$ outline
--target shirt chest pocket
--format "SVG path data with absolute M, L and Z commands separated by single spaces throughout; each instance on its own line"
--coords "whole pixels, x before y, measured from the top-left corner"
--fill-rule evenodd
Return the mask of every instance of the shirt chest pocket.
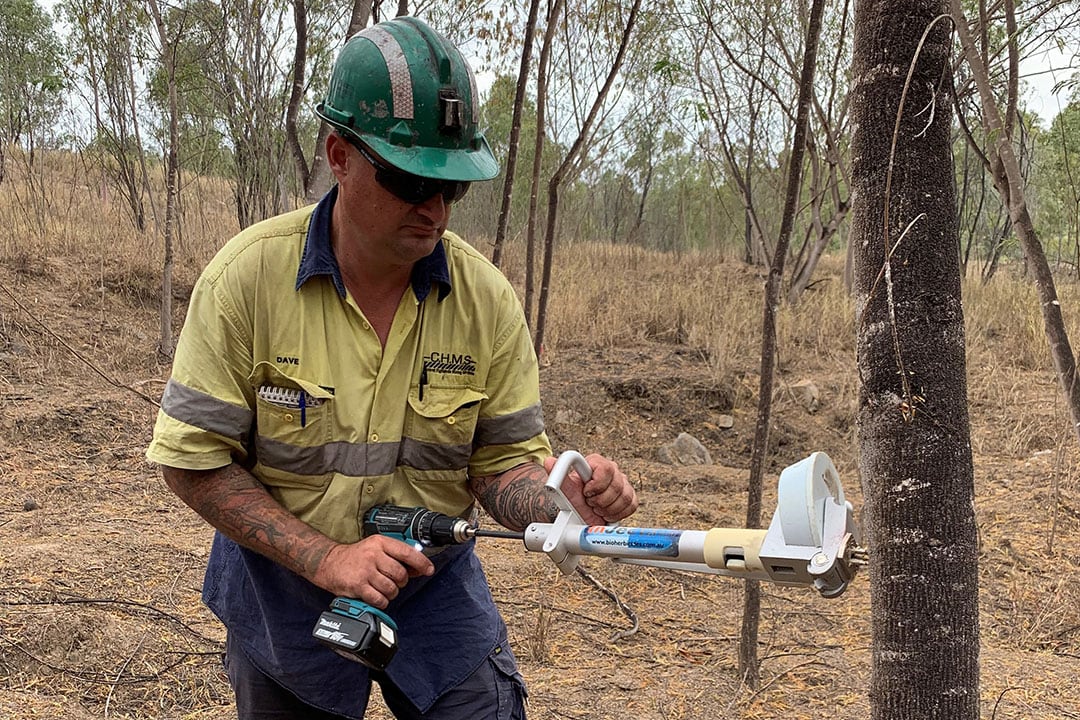
M 409 438 L 427 443 L 446 446 L 472 445 L 481 403 L 488 397 L 485 393 L 468 388 L 452 388 L 425 386 L 422 400 L 416 390 L 410 393 L 404 432 Z
M 328 419 L 333 394 L 313 382 L 285 374 L 269 363 L 262 362 L 257 365 L 250 378 L 256 397 L 256 414 L 257 432 L 260 439 L 270 439 L 294 445 L 309 446 L 322 444 L 330 439 L 330 423 Z

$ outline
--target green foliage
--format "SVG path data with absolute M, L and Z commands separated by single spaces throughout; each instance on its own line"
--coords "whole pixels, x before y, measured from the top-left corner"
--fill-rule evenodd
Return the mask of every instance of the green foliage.
M 282 70 L 275 83 L 265 86 L 270 95 L 261 102 L 244 81 L 228 81 L 228 58 L 222 54 L 221 45 L 237 43 L 224 28 L 239 27 L 254 18 L 240 7 L 209 0 L 187 0 L 168 9 L 164 18 L 168 35 L 176 41 L 176 67 L 174 72 L 179 110 L 181 165 L 198 173 L 236 177 L 235 137 L 238 126 L 229 124 L 228 117 L 233 108 L 224 94 L 230 84 L 244 88 L 248 103 L 268 102 L 270 107 L 283 113 L 291 69 L 284 61 L 292 51 L 287 42 L 281 41 L 280 57 L 272 58 Z M 312 110 L 324 93 L 331 64 L 347 21 L 342 6 L 323 0 L 306 3 L 308 15 L 308 40 L 304 96 L 298 120 L 300 138 L 306 147 L 313 147 L 320 123 Z M 165 135 L 168 85 L 168 71 L 159 61 L 154 65 L 148 81 L 149 100 L 158 117 L 155 133 L 161 138 Z M 275 133 L 280 131 L 280 118 L 274 117 Z M 277 3 L 278 13 L 286 7 Z M 260 111 L 248 109 L 253 115 Z
M 63 61 L 60 42 L 53 28 L 51 19 L 34 0 L 0 0 L 0 143 L 27 142 L 30 135 L 41 136 L 55 120 L 62 108 L 62 95 L 65 85 L 61 68 Z
M 804 6 L 722 0 L 658 0 L 643 7 L 621 72 L 578 162 L 569 170 L 561 198 L 559 243 L 590 240 L 668 249 L 717 248 L 739 255 L 745 241 L 745 217 L 735 169 L 753 176 L 752 200 L 764 235 L 775 234 L 790 144 L 790 121 L 805 21 Z M 63 47 L 37 0 L 0 0 L 0 141 L 25 143 L 53 130 L 63 108 L 65 84 L 72 89 L 81 126 L 64 128 L 102 162 L 124 167 L 132 192 L 141 191 L 131 167 L 159 155 L 166 135 L 168 73 L 143 3 L 126 0 L 56 0 L 68 39 Z M 296 197 L 295 169 L 284 142 L 284 114 L 291 87 L 295 37 L 289 0 L 174 0 L 162 5 L 168 37 L 175 39 L 181 165 L 186 171 L 235 179 L 243 223 L 277 210 L 291 192 Z M 628 3 L 588 0 L 569 4 L 555 34 L 547 136 L 540 187 L 531 188 L 536 116 L 536 46 L 523 114 L 509 232 L 511 242 L 522 235 L 531 193 L 537 193 L 543 223 L 548 179 L 564 157 L 610 65 Z M 421 0 L 409 8 L 465 48 L 473 59 L 484 100 L 480 120 L 504 171 L 527 5 L 503 0 Z M 836 196 L 812 193 L 807 178 L 794 238 L 813 238 L 815 211 L 825 223 L 849 195 L 846 115 L 851 21 L 840 3 L 829 10 L 823 31 L 811 133 L 815 147 L 803 178 L 826 177 L 830 158 L 839 166 Z M 1051 127 L 1028 137 L 1031 209 L 1048 251 L 1073 258 L 1079 245 L 1076 201 L 1080 170 L 1080 96 Z M 319 125 L 312 109 L 324 93 L 332 60 L 344 37 L 352 3 L 307 0 L 308 42 L 298 129 L 302 148 L 311 153 Z M 967 166 L 966 198 L 961 201 L 961 237 L 970 241 L 972 258 L 988 258 L 1000 241 L 1004 212 L 980 161 L 959 142 L 955 145 L 958 191 Z M 454 213 L 454 227 L 473 237 L 493 236 L 503 190 L 503 178 L 476 184 Z M 996 18 L 988 36 L 999 96 L 1003 85 L 1003 24 Z M 1020 47 L 1047 29 L 1032 25 L 1037 4 L 1021 3 Z M 980 121 L 968 106 L 968 119 L 981 147 Z M 1059 17 L 1052 32 L 1069 38 Z M 383 19 L 397 8 L 383 3 Z
M 1033 183 L 1037 201 L 1035 218 L 1045 245 L 1049 247 L 1064 247 L 1066 255 L 1074 260 L 1080 247 L 1080 93 L 1074 93 L 1074 98 L 1053 121 L 1049 130 L 1038 134 L 1036 144 L 1038 161 L 1035 168 Z
M 493 82 L 480 108 L 481 116 L 480 125 L 500 165 L 500 174 L 494 181 L 474 184 L 465 200 L 455 210 L 454 225 L 467 234 L 494 237 L 497 223 L 497 210 L 501 205 L 504 186 L 514 101 L 516 93 L 516 76 L 500 75 Z M 515 182 L 511 203 L 508 231 L 510 237 L 523 232 L 526 221 L 532 183 L 532 170 L 534 162 L 537 113 L 535 99 L 527 93 L 522 113 Z M 543 184 L 557 166 L 565 150 L 549 136 L 544 149 L 541 177 L 542 186 L 538 190 L 542 215 L 546 188 Z
M 146 185 L 145 141 L 141 131 L 143 103 L 135 77 L 145 56 L 148 17 L 145 11 L 122 0 L 61 0 L 58 11 L 70 28 L 67 51 L 71 60 L 65 68 L 73 84 L 85 97 L 83 112 L 89 111 L 91 139 L 88 156 L 113 179 L 117 189 L 130 207 L 133 226 L 142 231 L 146 226 Z

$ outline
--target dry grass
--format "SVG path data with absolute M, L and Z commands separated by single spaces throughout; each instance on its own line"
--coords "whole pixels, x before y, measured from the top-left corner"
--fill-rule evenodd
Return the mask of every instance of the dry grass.
M 167 491 L 142 456 L 153 419 L 153 407 L 101 380 L 40 326 L 40 321 L 116 379 L 157 396 L 169 369 L 155 360 L 160 239 L 132 228 L 120 197 L 102 193 L 100 179 L 77 158 L 45 156 L 34 184 L 17 162 L 0 189 L 0 282 L 19 302 L 0 295 L 0 718 L 226 718 L 230 696 L 217 662 L 222 630 L 198 600 L 208 529 Z M 576 244 L 559 248 L 541 383 L 556 448 L 604 452 L 621 460 L 642 494 L 638 524 L 695 528 L 741 524 L 741 491 L 756 401 L 763 275 L 719 253 L 660 254 L 635 248 Z M 629 621 L 586 582 L 557 578 L 548 561 L 492 542 L 479 549 L 532 691 L 532 718 L 865 718 L 869 660 L 868 587 L 859 581 L 842 600 L 829 602 L 792 589 L 767 589 L 762 629 L 766 690 L 753 694 L 734 677 L 734 645 L 740 601 L 739 584 L 694 575 L 589 563 L 590 572 L 638 611 L 642 629 L 623 641 L 610 638 Z M 1053 378 L 1036 298 L 1027 280 L 1004 273 L 987 286 L 965 283 L 970 402 L 981 544 L 983 716 L 997 720 L 1078 717 L 1080 657 L 1080 489 L 1077 444 Z M 773 453 L 777 467 L 821 448 L 832 454 L 856 503 L 859 497 L 853 423 L 856 395 L 853 308 L 840 279 L 842 258 L 826 258 L 819 282 L 798 306 L 781 305 L 778 318 L 779 356 Z M 196 273 L 235 228 L 228 185 L 200 178 L 186 190 L 183 237 L 177 248 L 177 328 Z M 655 448 L 684 429 L 701 437 L 717 462 L 712 467 L 674 468 L 655 462 Z M 1059 290 L 1073 337 L 1079 337 L 1080 287 L 1064 279 Z M 821 391 L 821 409 L 808 414 L 785 387 L 809 378 Z M 523 249 L 510 245 L 505 271 L 520 288 L 523 280 Z M 734 415 L 736 427 L 724 431 L 715 422 L 721 412 Z M 90 605 L 75 598 L 111 600 Z
M 47 274 L 64 270 L 64 263 L 76 263 L 81 266 L 76 274 L 87 286 L 102 285 L 144 301 L 158 302 L 164 254 L 160 233 L 156 229 L 165 219 L 161 176 L 151 175 L 152 200 L 144 200 L 147 229 L 141 232 L 136 229 L 128 202 L 85 157 L 69 154 L 37 154 L 33 162 L 17 151 L 9 159 L 9 174 L 0 188 L 0 219 L 7 231 L 0 239 L 0 260 L 24 274 Z M 190 286 L 219 246 L 238 229 L 230 184 L 218 178 L 194 178 L 186 175 L 181 178 L 182 189 L 180 223 L 175 248 L 177 283 Z

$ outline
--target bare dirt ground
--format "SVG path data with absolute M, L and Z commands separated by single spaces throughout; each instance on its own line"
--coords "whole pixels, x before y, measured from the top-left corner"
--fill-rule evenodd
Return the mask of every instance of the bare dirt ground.
M 108 375 L 156 399 L 169 369 L 153 360 L 157 313 L 152 303 L 154 279 L 115 278 L 104 267 L 90 283 L 57 263 L 0 269 L 0 283 L 15 295 L 0 297 L 0 718 L 232 718 L 230 691 L 220 669 L 223 629 L 198 600 L 211 531 L 170 493 L 143 455 L 156 411 L 150 403 L 104 380 L 60 343 L 60 338 Z M 638 630 L 614 600 L 580 575 L 561 577 L 545 556 L 529 555 L 515 542 L 491 540 L 478 547 L 530 689 L 531 718 L 866 718 L 870 660 L 869 589 L 863 576 L 838 600 L 823 600 L 808 590 L 766 586 L 761 629 L 762 687 L 754 692 L 737 681 L 736 654 L 742 584 L 726 578 L 586 561 L 585 570 L 638 616 Z M 995 453 L 1001 438 L 1024 431 L 981 378 L 971 386 L 981 560 L 982 714 L 986 719 L 1080 718 L 1080 500 L 1071 435 L 1034 433 L 1021 452 Z M 751 358 L 743 381 L 719 385 L 700 351 L 684 345 L 641 342 L 631 347 L 554 350 L 542 372 L 545 411 L 556 450 L 600 451 L 619 460 L 637 485 L 642 503 L 634 525 L 694 529 L 741 525 L 753 406 L 744 399 L 757 385 Z M 821 390 L 821 405 L 811 414 L 782 389 L 777 395 L 770 486 L 783 467 L 818 449 L 833 456 L 851 500 L 860 505 L 850 401 L 843 399 L 852 369 L 805 363 L 783 381 L 811 377 Z M 712 466 L 675 467 L 656 462 L 656 449 L 683 430 L 696 435 L 712 453 Z M 1012 390 L 1061 424 L 1052 377 L 1048 370 L 1010 379 Z M 723 413 L 735 416 L 734 428 L 721 430 Z

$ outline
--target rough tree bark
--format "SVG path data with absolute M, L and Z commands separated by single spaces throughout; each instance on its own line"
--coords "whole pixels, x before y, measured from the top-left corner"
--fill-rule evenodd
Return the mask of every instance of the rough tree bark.
M 979 662 L 977 536 L 974 514 L 974 486 L 966 392 L 964 331 L 954 182 L 950 140 L 951 111 L 947 96 L 951 41 L 944 0 L 862 0 L 856 4 L 852 94 L 853 228 L 859 388 L 857 431 L 870 562 L 872 646 L 870 702 L 872 720 L 975 720 L 979 715 Z

